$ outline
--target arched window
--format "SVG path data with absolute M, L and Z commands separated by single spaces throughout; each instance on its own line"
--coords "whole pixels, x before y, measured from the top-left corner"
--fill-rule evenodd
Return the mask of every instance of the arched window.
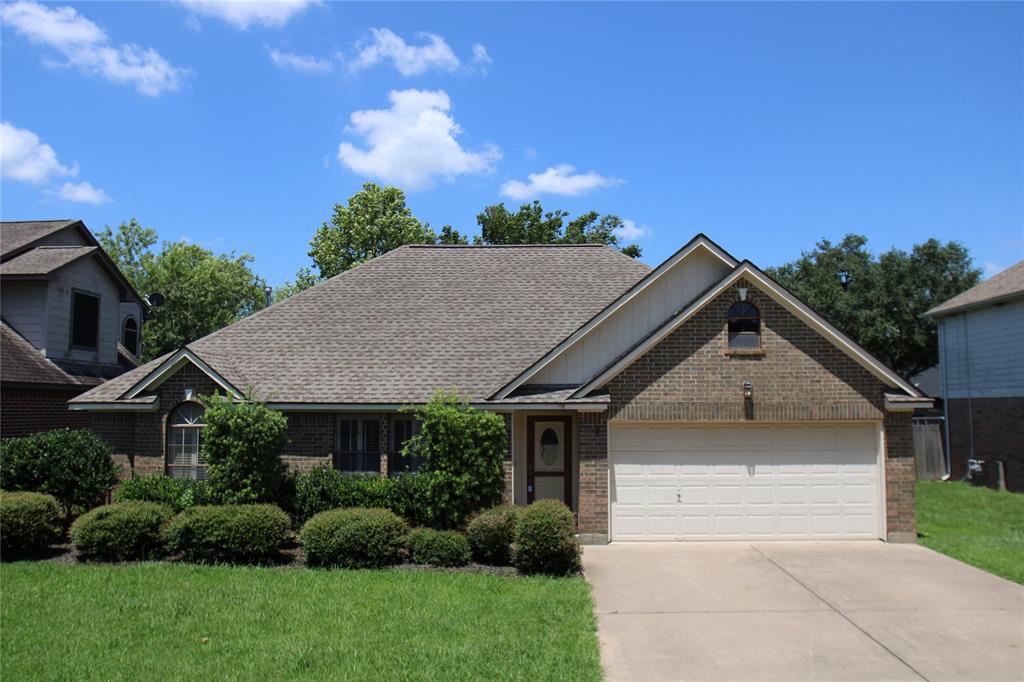
M 760 315 L 758 309 L 750 303 L 745 301 L 740 301 L 733 304 L 728 311 L 728 341 L 730 350 L 755 350 L 760 349 Z
M 169 417 L 167 431 L 167 469 L 170 476 L 176 478 L 203 479 L 207 477 L 207 465 L 200 457 L 200 449 L 201 435 L 204 424 L 203 417 L 204 409 L 199 403 L 187 402 L 179 406 Z
M 139 333 L 138 324 L 135 318 L 129 316 L 124 320 L 122 334 L 122 345 L 130 352 L 135 355 L 139 355 L 138 347 Z

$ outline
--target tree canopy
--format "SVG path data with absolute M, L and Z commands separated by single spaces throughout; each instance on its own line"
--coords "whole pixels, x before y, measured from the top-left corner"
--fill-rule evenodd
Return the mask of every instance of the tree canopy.
M 617 233 L 624 225 L 623 220 L 614 214 L 601 215 L 596 211 L 589 211 L 565 223 L 570 214 L 563 210 L 545 211 L 538 200 L 522 205 L 517 211 L 511 212 L 501 203 L 488 206 L 477 216 L 477 222 L 481 229 L 481 235 L 474 240 L 478 244 L 575 244 L 596 243 L 618 248 L 621 240 Z M 632 244 L 621 248 L 622 252 L 634 258 L 642 255 L 639 245 Z
M 254 258 L 247 254 L 216 254 L 195 244 L 164 241 L 157 252 L 152 248 L 158 241 L 156 230 L 142 227 L 134 218 L 115 229 L 108 226 L 97 236 L 100 243 L 141 295 L 159 291 L 166 298 L 163 306 L 152 308 L 152 318 L 145 322 L 142 356 L 145 361 L 157 357 L 213 332 L 263 307 L 265 302 L 264 283 L 250 268 Z
M 974 267 L 966 246 L 954 241 L 943 243 L 933 238 L 912 247 L 910 253 L 894 248 L 875 258 L 867 249 L 867 237 L 848 233 L 838 245 L 825 239 L 795 260 L 778 267 L 767 269 L 768 274 L 822 315 L 830 322 L 903 376 L 909 377 L 938 363 L 936 322 L 922 315 L 928 310 L 977 284 L 982 272 Z M 839 272 L 847 273 L 848 283 L 845 288 L 840 281 Z

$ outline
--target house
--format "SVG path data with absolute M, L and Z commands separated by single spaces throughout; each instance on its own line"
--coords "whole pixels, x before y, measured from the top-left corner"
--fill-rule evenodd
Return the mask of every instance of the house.
M 1024 260 L 927 312 L 938 322 L 941 394 L 944 404 L 951 477 L 960 480 L 968 475 L 971 461 L 984 463 L 980 478 L 990 482 L 997 474 L 996 461 L 1003 461 L 1007 486 L 1010 490 L 1024 491 L 1024 353 L 1020 349 L 1024 336 Z
M 21 436 L 58 427 L 88 427 L 87 415 L 68 411 L 66 401 L 97 385 L 138 366 L 142 322 L 146 304 L 81 221 L 73 220 L 0 222 L 0 410 L 0 437 Z
M 654 270 L 603 245 L 471 246 L 410 245 L 398 248 L 70 400 L 71 409 L 90 412 L 93 426 L 135 472 L 201 477 L 202 409 L 195 396 L 219 391 L 238 397 L 249 388 L 288 416 L 290 440 L 286 460 L 298 470 L 321 466 L 389 475 L 416 467 L 398 454 L 416 425 L 399 407 L 427 401 L 438 389 L 455 389 L 474 405 L 504 415 L 509 442 L 505 470 L 505 499 L 520 505 L 541 498 L 561 499 L 574 510 L 584 541 L 780 538 L 915 539 L 911 413 L 931 401 L 747 261 L 739 261 L 701 234 Z

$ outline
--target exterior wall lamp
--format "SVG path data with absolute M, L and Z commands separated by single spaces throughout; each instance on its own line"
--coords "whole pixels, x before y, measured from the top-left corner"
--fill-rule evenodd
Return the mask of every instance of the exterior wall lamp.
M 193 400 L 194 394 L 194 390 L 191 388 L 186 388 L 184 391 L 184 398 L 187 402 Z
M 751 400 L 753 396 L 753 385 L 751 381 L 747 381 L 743 383 L 743 395 L 745 400 Z

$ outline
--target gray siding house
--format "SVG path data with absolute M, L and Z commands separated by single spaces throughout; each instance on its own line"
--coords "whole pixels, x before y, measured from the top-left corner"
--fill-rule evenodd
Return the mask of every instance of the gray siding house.
M 87 420 L 67 409 L 66 401 L 82 392 L 137 366 L 145 304 L 80 220 L 0 222 L 0 390 L 0 428 L 4 437 L 68 426 L 87 426 Z

